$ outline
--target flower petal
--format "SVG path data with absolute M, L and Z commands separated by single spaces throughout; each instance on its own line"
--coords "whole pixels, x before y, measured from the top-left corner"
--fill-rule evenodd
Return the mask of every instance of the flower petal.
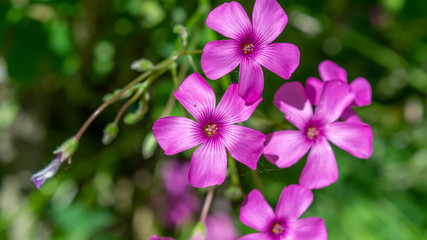
M 252 228 L 261 232 L 265 232 L 269 230 L 270 225 L 270 221 L 274 219 L 275 216 L 273 211 L 269 204 L 266 201 L 260 192 L 256 189 L 250 192 L 243 201 L 241 206 L 239 218 L 242 223 Z
M 333 122 L 339 118 L 343 112 L 350 104 L 354 98 L 354 94 L 351 90 L 349 85 L 342 81 L 336 80 L 332 80 L 325 83 L 314 115 L 314 119 L 319 122 L 323 124 Z
M 220 40 L 218 41 L 212 41 L 207 43 L 204 48 L 201 57 L 201 65 L 202 69 L 206 76 L 210 79 L 215 80 L 225 75 L 237 67 L 240 62 L 241 56 L 242 54 L 241 49 L 241 45 L 238 41 L 232 40 Z
M 243 122 L 250 118 L 250 117 L 258 105 L 262 101 L 262 97 L 256 101 L 251 105 L 246 105 L 246 102 L 239 96 L 238 91 L 238 85 L 234 83 L 229 86 L 229 87 L 223 96 L 216 109 L 214 115 L 214 123 L 225 123 L 229 124 Z
M 305 155 L 311 146 L 311 142 L 307 141 L 307 137 L 300 131 L 296 130 L 286 130 L 282 131 L 278 131 L 268 134 L 267 134 L 264 148 L 263 153 L 266 159 L 276 165 L 280 168 L 288 167 L 293 165 Z
M 249 167 L 254 170 L 256 170 L 258 160 L 262 153 L 263 148 L 263 144 L 265 140 L 265 135 L 258 131 L 245 127 L 237 125 L 225 125 L 221 130 L 221 134 L 223 138 L 224 143 L 230 154 L 233 158 Z
M 261 66 L 255 61 L 247 57 L 242 59 L 240 65 L 238 91 L 239 89 L 239 94 L 248 104 L 252 104 L 260 98 L 262 94 L 264 83 L 263 74 Z
M 288 19 L 284 11 L 280 5 L 276 0 L 256 0 L 253 11 L 252 18 L 253 27 L 255 32 L 255 38 L 259 44 L 268 44 L 275 40 L 282 32 L 285 27 L 287 23 Z
M 337 64 L 329 60 L 325 60 L 319 64 L 319 73 L 323 81 L 337 80 L 341 80 L 342 81 L 347 82 L 347 74 L 345 70 L 337 65 Z
M 239 238 L 238 240 L 275 240 L 269 234 L 265 233 L 251 233 Z
M 252 26 L 248 16 L 242 6 L 238 3 L 233 1 L 229 3 L 225 3 L 217 7 L 210 12 L 207 18 L 206 22 L 207 26 L 219 33 L 227 37 L 238 40 L 245 40 L 247 37 L 252 35 Z
M 307 209 L 313 201 L 313 194 L 311 190 L 303 186 L 294 184 L 283 189 L 277 204 L 275 211 L 276 217 L 285 219 L 289 221 L 299 218 Z
M 174 94 L 176 98 L 200 124 L 204 124 L 213 114 L 215 109 L 216 101 L 215 94 L 213 90 L 205 80 L 197 73 L 193 73 L 185 79 Z
M 206 138 L 201 127 L 197 123 L 190 119 L 181 117 L 165 117 L 157 120 L 154 124 L 152 129 L 155 137 L 160 146 L 165 152 L 166 155 L 172 155 L 180 152 L 194 147 L 202 143 Z
M 305 87 L 305 91 L 306 95 L 309 99 L 312 105 L 317 105 L 318 102 L 324 85 L 324 82 L 323 82 L 319 79 L 313 77 L 309 77 L 306 82 Z
M 350 122 L 335 122 L 325 126 L 325 132 L 326 138 L 339 147 L 347 151 L 351 154 L 356 157 L 365 159 L 370 157 L 372 153 L 372 140 L 373 136 L 370 126 L 364 123 Z
M 356 112 L 350 107 L 347 107 L 344 111 L 341 116 L 342 120 L 346 121 L 347 122 L 357 122 L 359 123 L 363 121 L 358 117 L 358 116 Z
M 294 44 L 286 43 L 274 43 L 260 48 L 254 59 L 269 70 L 275 73 L 281 77 L 285 79 L 289 79 L 298 66 L 300 58 L 300 53 L 298 49 Z
M 330 145 L 325 138 L 320 138 L 317 142 L 313 144 L 312 148 L 307 158 L 307 161 L 299 180 L 299 183 L 311 189 L 323 188 L 337 181 L 338 177 L 338 171 L 336 162 L 334 154 Z
M 279 88 L 275 94 L 274 99 L 274 105 L 281 111 L 285 114 L 285 118 L 296 126 L 299 130 L 305 130 L 306 125 L 311 121 L 313 113 L 311 105 L 305 94 L 304 88 L 300 82 L 290 82 L 284 84 Z
M 368 81 L 364 78 L 363 77 L 359 77 L 352 81 L 350 85 L 352 90 L 355 94 L 355 99 L 354 99 L 357 106 L 364 106 L 369 105 L 371 104 L 372 92 L 371 86 Z
M 188 180 L 192 186 L 197 187 L 206 187 L 221 184 L 224 180 L 226 175 L 227 163 L 227 158 L 225 146 L 219 138 L 211 138 L 206 142 L 199 147 L 194 153 L 191 160 Z
M 328 238 L 327 230 L 324 222 L 322 218 L 316 217 L 311 217 L 309 218 L 299 219 L 296 221 L 289 223 L 292 226 L 290 226 L 293 230 L 293 238 L 291 239 L 298 240 L 304 240 L 308 239 L 313 240 L 327 240 Z

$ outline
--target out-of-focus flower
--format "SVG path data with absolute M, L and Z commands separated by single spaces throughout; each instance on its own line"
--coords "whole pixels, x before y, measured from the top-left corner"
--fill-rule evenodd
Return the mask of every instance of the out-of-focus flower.
M 287 43 L 272 43 L 281 33 L 287 24 L 288 18 L 284 11 L 276 0 L 256 0 L 253 10 L 252 17 L 252 23 L 241 5 L 236 2 L 225 3 L 217 7 L 209 13 L 206 22 L 207 26 L 221 34 L 231 39 L 208 42 L 205 46 L 201 58 L 201 67 L 208 78 L 215 80 L 223 76 L 233 70 L 240 64 L 238 93 L 245 101 L 250 103 L 254 102 L 260 98 L 262 94 L 264 84 L 263 73 L 261 65 L 285 79 L 289 79 L 291 75 L 299 65 L 300 54 L 298 49 L 295 45 Z
M 173 238 L 167 237 L 160 237 L 156 235 L 152 236 L 149 240 L 175 240 Z
M 316 217 L 311 217 L 302 219 L 298 219 L 306 210 L 312 202 L 313 198 L 312 192 L 308 189 L 299 185 L 291 185 L 284 188 L 281 194 L 274 212 L 262 195 L 257 189 L 250 192 L 243 202 L 240 211 L 240 219 L 242 223 L 260 232 L 261 233 L 254 233 L 243 236 L 238 240 L 277 240 L 282 239 L 303 240 L 307 239 L 314 240 L 322 240 L 327 239 L 327 231 L 323 219 Z
M 324 85 L 328 81 L 335 80 L 339 80 L 348 83 L 346 71 L 335 63 L 329 60 L 325 60 L 319 64 L 319 73 L 322 80 L 314 77 L 311 77 L 307 79 L 305 87 L 306 94 L 312 105 L 317 105 Z M 342 112 L 341 118 L 346 121 L 361 122 L 360 118 L 357 115 L 352 108 L 356 106 L 359 107 L 369 105 L 371 104 L 372 92 L 371 86 L 367 80 L 362 77 L 358 77 L 352 81 L 349 85 L 351 89 L 355 94 L 354 101 Z
M 199 74 L 194 73 L 186 78 L 174 94 L 177 99 L 197 121 L 182 117 L 164 117 L 156 121 L 153 126 L 153 134 L 166 155 L 172 155 L 196 146 L 201 145 L 194 153 L 191 160 L 188 180 L 194 187 L 206 187 L 222 183 L 225 179 L 227 166 L 227 158 L 226 147 L 232 157 L 246 165 L 252 169 L 256 169 L 257 162 L 261 154 L 265 137 L 263 133 L 252 129 L 234 124 L 245 121 L 250 117 L 262 98 L 251 105 L 247 105 L 237 92 L 237 84 L 231 84 L 215 109 L 216 98 L 213 90 Z
M 237 231 L 235 227 L 234 226 L 232 219 L 226 214 L 220 213 L 222 214 L 217 214 L 209 215 L 206 219 L 206 226 L 207 232 L 206 234 L 207 240 L 233 240 L 237 239 Z
M 181 163 L 175 160 L 166 160 L 162 165 L 161 171 L 162 175 L 163 184 L 168 193 L 172 195 L 178 195 L 188 191 L 189 185 L 187 178 L 189 170 L 189 162 Z
M 338 179 L 338 171 L 334 154 L 328 140 L 358 158 L 369 158 L 372 152 L 372 131 L 369 125 L 361 122 L 336 122 L 342 113 L 354 99 L 354 95 L 349 86 L 349 85 L 339 80 L 332 80 L 325 83 L 314 113 L 301 83 L 297 82 L 286 83 L 279 88 L 274 97 L 274 103 L 277 108 L 284 113 L 287 120 L 296 126 L 299 130 L 287 130 L 274 132 L 267 135 L 264 150 L 264 157 L 281 168 L 288 167 L 294 164 L 311 149 L 308 155 L 306 164 L 300 177 L 299 183 L 310 188 L 321 188 L 329 185 Z

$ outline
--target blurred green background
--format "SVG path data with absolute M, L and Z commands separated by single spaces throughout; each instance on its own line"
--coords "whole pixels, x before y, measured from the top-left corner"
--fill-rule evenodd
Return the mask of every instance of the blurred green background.
M 145 58 L 157 63 L 170 56 L 173 50 L 182 47 L 177 35 L 171 31 L 176 24 L 184 24 L 189 32 L 189 49 L 201 49 L 208 41 L 225 38 L 205 26 L 205 19 L 210 10 L 225 1 L 193 0 L 118 0 L 104 1 L 2 0 L 0 4 L 0 239 L 70 239 L 145 239 L 154 234 L 184 236 L 191 228 L 191 222 L 182 230 L 165 228 L 156 213 L 155 202 L 164 197 L 158 164 L 166 159 L 191 157 L 191 150 L 173 157 L 167 157 L 154 143 L 150 133 L 153 122 L 159 118 L 174 86 L 169 70 L 149 88 L 149 110 L 142 120 L 132 125 L 121 123 L 118 138 L 106 146 L 101 143 L 103 127 L 114 119 L 124 101 L 119 101 L 103 112 L 84 134 L 71 164 L 63 164 L 57 175 L 51 179 L 38 191 L 30 180 L 31 174 L 43 168 L 54 158 L 52 151 L 66 139 L 73 136 L 89 115 L 101 104 L 104 95 L 125 85 L 139 74 L 129 68 L 134 59 Z M 334 147 L 340 173 L 339 181 L 326 188 L 314 191 L 314 201 L 304 216 L 319 216 L 325 220 L 330 239 L 427 239 L 427 125 L 426 112 L 427 76 L 427 1 L 403 0 L 358 1 L 336 0 L 279 1 L 290 19 L 287 26 L 276 42 L 289 42 L 299 46 L 302 61 L 290 80 L 305 82 L 309 76 L 318 76 L 317 64 L 328 58 L 347 70 L 349 81 L 363 75 L 373 87 L 373 105 L 356 110 L 362 119 L 372 126 L 374 134 L 374 152 L 369 160 L 356 159 L 346 152 Z M 279 169 L 261 157 L 256 173 L 238 163 L 239 176 L 246 194 L 255 187 L 254 179 L 259 175 L 266 199 L 274 207 L 283 187 L 298 181 L 305 159 L 286 169 Z M 272 97 L 284 80 L 264 69 L 265 82 L 264 100 L 246 125 L 267 133 L 278 130 L 272 123 L 287 126 L 282 113 L 273 106 Z M 241 198 L 230 195 L 232 185 L 228 179 L 216 192 L 214 203 L 226 200 L 234 207 L 229 211 L 241 235 L 253 231 L 239 222 L 238 215 Z M 230 82 L 237 82 L 238 68 L 219 81 L 209 81 L 219 99 Z M 183 57 L 178 60 L 179 82 L 192 72 L 188 59 Z M 239 1 L 250 15 L 254 0 Z M 175 103 L 171 115 L 182 115 L 181 108 Z M 196 67 L 200 73 L 200 55 L 193 55 Z M 127 112 L 135 111 L 137 104 L 132 104 Z M 201 189 L 200 200 L 206 194 Z

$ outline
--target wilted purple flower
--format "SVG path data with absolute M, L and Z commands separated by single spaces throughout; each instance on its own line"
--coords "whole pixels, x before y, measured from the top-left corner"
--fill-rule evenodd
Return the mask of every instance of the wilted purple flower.
M 262 93 L 264 84 L 263 73 L 261 65 L 285 79 L 289 79 L 291 75 L 298 66 L 299 62 L 300 54 L 298 49 L 295 45 L 287 43 L 272 43 L 281 33 L 286 25 L 288 20 L 286 15 L 279 3 L 275 0 L 256 0 L 252 16 L 252 23 L 241 5 L 236 2 L 225 3 L 217 7 L 209 13 L 206 22 L 207 26 L 221 34 L 231 39 L 208 42 L 205 46 L 201 58 L 201 67 L 208 78 L 215 80 L 230 72 L 240 64 L 239 81 L 238 93 L 247 102 L 251 103 L 259 99 Z
M 328 140 L 358 158 L 369 158 L 372 152 L 372 131 L 369 125 L 361 122 L 336 122 L 344 110 L 354 100 L 354 95 L 348 84 L 338 80 L 326 81 L 321 94 L 316 109 L 313 116 L 312 106 L 305 93 L 304 88 L 301 83 L 297 82 L 286 83 L 279 88 L 274 97 L 274 103 L 277 108 L 285 114 L 285 118 L 296 126 L 299 130 L 287 130 L 274 132 L 267 135 L 266 139 L 265 147 L 263 151 L 266 158 L 267 159 L 281 168 L 288 167 L 294 164 L 311 149 L 308 155 L 306 164 L 300 177 L 299 183 L 312 189 L 325 187 L 336 181 L 338 177 L 338 171 L 334 154 Z
M 44 168 L 31 176 L 31 179 L 34 183 L 36 186 L 38 190 L 46 180 L 54 176 L 58 170 L 61 164 L 62 164 L 61 157 L 62 154 L 58 154 L 54 160 L 53 160 Z
M 222 213 L 218 213 L 218 214 L 209 215 L 206 220 L 206 240 L 233 240 L 237 239 L 237 231 L 230 216 L 227 215 Z
M 242 223 L 262 233 L 254 233 L 243 236 L 238 240 L 304 240 L 308 239 L 313 240 L 322 240 L 327 239 L 327 231 L 323 219 L 316 217 L 298 219 L 306 210 L 312 202 L 313 198 L 312 192 L 308 189 L 299 185 L 291 185 L 283 189 L 274 212 L 262 195 L 257 189 L 250 192 L 243 202 L 240 211 L 240 219 Z
M 329 60 L 325 60 L 319 64 L 319 73 L 322 80 L 312 77 L 307 79 L 305 88 L 306 94 L 312 104 L 313 105 L 317 105 L 325 82 L 333 80 L 339 80 L 347 83 L 347 75 L 346 71 L 335 63 Z M 367 80 L 362 77 L 358 77 L 352 81 L 349 85 L 351 89 L 355 95 L 354 100 L 342 113 L 341 118 L 346 121 L 356 121 L 361 122 L 360 118 L 357 115 L 351 108 L 355 106 L 359 107 L 369 105 L 371 104 L 371 100 L 372 94 L 371 86 Z
M 186 78 L 174 94 L 177 99 L 197 121 L 182 117 L 164 117 L 156 121 L 153 126 L 153 134 L 166 155 L 172 155 L 196 146 L 201 145 L 194 153 L 191 160 L 188 180 L 194 187 L 205 187 L 220 184 L 224 181 L 227 167 L 227 160 L 226 147 L 232 157 L 246 165 L 252 169 L 256 169 L 257 162 L 261 154 L 265 137 L 263 133 L 252 129 L 234 124 L 245 121 L 251 116 L 256 107 L 262 99 L 257 100 L 254 104 L 247 106 L 244 100 L 237 95 L 237 84 L 231 84 L 215 110 L 216 99 L 214 91 L 199 74 L 195 73 Z

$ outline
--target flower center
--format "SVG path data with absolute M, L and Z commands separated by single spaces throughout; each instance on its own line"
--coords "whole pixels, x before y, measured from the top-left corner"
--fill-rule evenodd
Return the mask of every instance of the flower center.
M 283 226 L 278 223 L 275 223 L 272 228 L 271 230 L 273 233 L 278 235 L 283 233 L 284 231 L 284 230 Z
M 309 139 L 313 139 L 319 136 L 320 132 L 316 127 L 309 127 L 306 132 L 307 136 Z
M 249 54 L 253 52 L 254 51 L 254 47 L 253 44 L 244 43 L 243 45 L 242 43 L 242 50 L 243 54 Z
M 217 133 L 215 132 L 219 129 L 216 126 L 216 124 L 209 124 L 204 127 L 204 131 L 206 135 L 206 136 L 211 137 Z

